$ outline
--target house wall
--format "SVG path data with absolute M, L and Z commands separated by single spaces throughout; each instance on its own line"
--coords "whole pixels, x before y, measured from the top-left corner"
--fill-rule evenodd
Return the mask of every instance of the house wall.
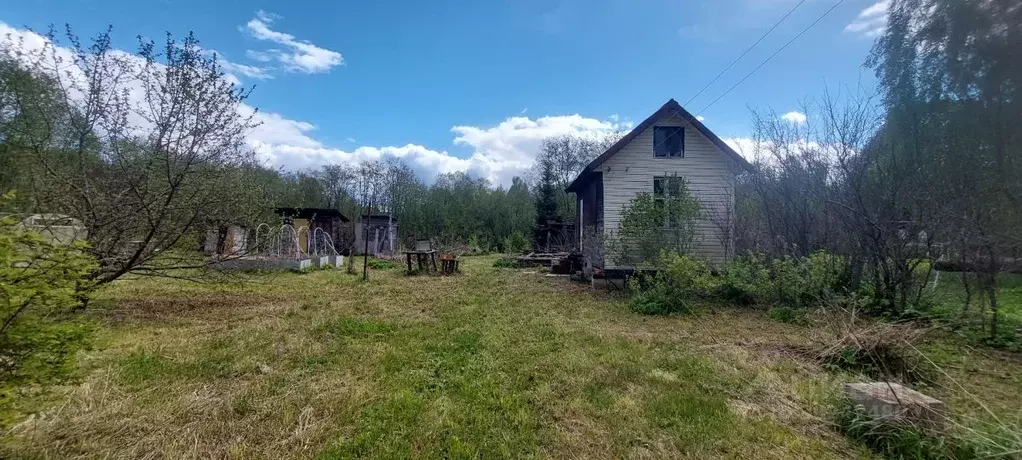
M 702 203 L 704 216 L 720 216 L 735 205 L 733 195 L 735 176 L 738 170 L 733 160 L 723 153 L 705 136 L 679 116 L 674 116 L 662 119 L 640 134 L 600 166 L 603 176 L 604 197 L 603 210 L 605 235 L 617 231 L 620 225 L 622 208 L 641 192 L 653 193 L 654 177 L 676 174 L 686 180 L 692 195 Z M 693 254 L 713 264 L 722 264 L 729 255 L 720 240 L 723 232 L 730 235 L 731 229 L 721 230 L 710 217 L 705 217 L 696 224 L 696 233 L 693 243 Z M 653 151 L 653 126 L 684 126 L 685 144 L 685 158 L 655 158 Z M 605 268 L 627 268 L 615 266 L 611 257 L 607 257 Z

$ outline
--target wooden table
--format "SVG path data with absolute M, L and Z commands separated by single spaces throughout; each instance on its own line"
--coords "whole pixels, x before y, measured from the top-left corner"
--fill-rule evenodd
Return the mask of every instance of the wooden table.
M 431 263 L 433 271 L 438 271 L 436 260 L 437 252 L 436 250 L 431 250 L 429 251 L 406 251 L 402 252 L 406 255 L 408 274 L 413 274 L 412 257 L 415 256 L 417 263 L 418 270 L 423 271 L 424 267 L 427 272 L 431 270 L 430 265 Z

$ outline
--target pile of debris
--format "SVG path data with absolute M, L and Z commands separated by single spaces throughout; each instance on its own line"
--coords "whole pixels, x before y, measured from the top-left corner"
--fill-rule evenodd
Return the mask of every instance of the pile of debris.
M 583 257 L 580 253 L 558 252 L 531 252 L 527 254 L 517 257 L 518 266 L 523 268 L 528 267 L 546 267 L 550 268 L 552 273 L 557 274 L 572 274 L 582 269 L 584 261 Z

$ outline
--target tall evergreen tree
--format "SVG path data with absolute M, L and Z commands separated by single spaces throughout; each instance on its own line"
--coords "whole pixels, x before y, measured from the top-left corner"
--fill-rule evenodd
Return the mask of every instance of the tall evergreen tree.
M 538 247 L 544 247 L 546 244 L 546 236 L 541 232 L 541 228 L 545 226 L 549 220 L 557 220 L 558 214 L 555 183 L 556 179 L 553 169 L 552 163 L 548 160 L 541 160 L 541 175 L 536 194 L 536 215 L 535 242 Z

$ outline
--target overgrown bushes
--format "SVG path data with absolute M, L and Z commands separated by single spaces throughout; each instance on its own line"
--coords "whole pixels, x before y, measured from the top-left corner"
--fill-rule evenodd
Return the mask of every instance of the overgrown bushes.
M 637 293 L 632 300 L 631 307 L 634 311 L 645 314 L 658 314 L 687 313 L 692 311 L 695 301 L 710 296 L 714 291 L 715 278 L 711 276 L 709 268 L 704 262 L 687 255 L 672 255 L 664 257 L 661 263 L 662 267 L 655 275 L 633 277 L 630 281 L 630 288 Z
M 778 309 L 779 320 L 791 320 L 804 315 L 803 310 L 829 303 L 845 292 L 844 262 L 840 257 L 820 251 L 805 258 L 779 258 L 768 260 L 762 256 L 753 254 L 733 259 L 719 273 L 713 273 L 706 264 L 688 255 L 662 255 L 655 275 L 636 277 L 630 285 L 636 293 L 632 308 L 643 313 L 660 314 L 689 311 L 693 300 L 700 299 L 744 305 L 772 306 Z
M 520 232 L 516 231 L 504 239 L 503 250 L 505 253 L 516 254 L 523 253 L 529 249 L 530 244 L 529 240 Z
M 789 257 L 766 260 L 763 256 L 752 254 L 732 260 L 725 266 L 717 292 L 722 299 L 746 305 L 756 304 L 778 306 L 793 308 L 809 308 L 818 306 L 833 299 L 839 294 L 846 291 L 843 258 L 821 251 L 804 258 L 793 258 Z

